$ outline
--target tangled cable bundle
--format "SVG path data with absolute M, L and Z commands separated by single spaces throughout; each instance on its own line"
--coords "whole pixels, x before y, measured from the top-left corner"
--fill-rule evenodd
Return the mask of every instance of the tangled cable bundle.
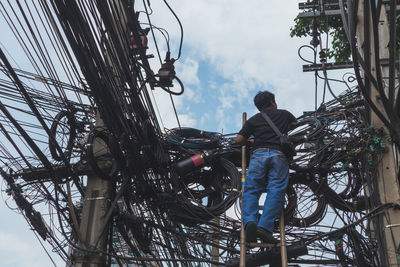
M 234 265 L 240 251 L 240 233 L 241 147 L 235 144 L 234 135 L 182 127 L 177 117 L 178 128 L 164 130 L 152 91 L 162 89 L 172 95 L 171 83 L 176 80 L 183 87 L 172 66 L 181 56 L 183 29 L 179 21 L 181 37 L 177 55 L 173 59 L 168 31 L 152 24 L 153 12 L 150 1 L 136 1 L 32 0 L 32 1 L 0 3 L 0 13 L 32 67 L 30 72 L 15 68 L 9 52 L 2 45 L 0 53 L 0 173 L 5 184 L 6 204 L 23 215 L 41 242 L 48 242 L 56 253 L 68 264 L 78 255 L 103 254 L 108 263 L 162 266 L 185 266 Z M 289 260 L 294 263 L 310 263 L 316 265 L 346 265 L 380 266 L 376 254 L 376 243 L 365 230 L 364 223 L 390 206 L 378 204 L 374 194 L 364 195 L 367 183 L 371 193 L 377 188 L 373 181 L 376 164 L 392 141 L 387 133 L 369 126 L 364 102 L 370 100 L 353 85 L 360 76 L 357 69 L 355 75 L 346 74 L 342 80 L 328 78 L 326 71 L 315 76 L 332 95 L 330 102 L 324 88 L 324 100 L 312 110 L 297 118 L 297 127 L 289 134 L 296 145 L 297 154 L 290 166 L 290 182 L 286 193 L 285 218 Z M 88 178 L 91 174 L 110 183 L 115 193 L 109 198 L 110 208 L 106 211 L 109 228 L 103 228 L 110 242 L 103 250 L 82 246 L 79 228 L 86 200 Z M 279 258 L 279 252 L 255 248 L 250 251 L 253 264 L 268 264 Z M 148 53 L 150 37 L 153 41 L 161 69 L 157 75 L 151 68 L 149 60 L 154 56 Z M 165 61 L 161 58 L 156 34 L 163 34 L 168 51 Z M 173 17 L 178 18 L 170 5 L 164 0 Z M 306 46 L 316 54 L 318 48 Z M 176 112 L 175 105 L 171 96 L 171 104 Z
M 221 157 L 210 163 L 210 169 L 204 169 L 195 173 L 191 173 L 183 177 L 174 177 L 178 180 L 174 184 L 174 190 L 176 190 L 176 203 L 173 208 L 172 212 L 174 217 L 179 221 L 186 224 L 197 224 L 203 222 L 207 222 L 214 218 L 216 218 L 225 212 L 236 202 L 240 192 L 240 186 L 241 182 L 240 174 L 233 163 Z

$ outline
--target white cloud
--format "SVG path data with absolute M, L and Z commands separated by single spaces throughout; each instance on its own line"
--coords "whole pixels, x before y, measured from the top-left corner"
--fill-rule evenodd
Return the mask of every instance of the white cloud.
M 275 92 L 280 107 L 287 108 L 297 115 L 301 115 L 301 111 L 313 108 L 312 101 L 314 91 L 312 87 L 313 75 L 302 73 L 301 68 L 302 63 L 297 54 L 297 50 L 302 44 L 306 44 L 308 40 L 289 37 L 289 29 L 293 24 L 293 20 L 298 13 L 297 2 L 267 2 L 259 0 L 250 2 L 235 0 L 207 1 L 189 1 L 177 0 L 170 4 L 180 18 L 184 28 L 184 55 L 191 58 L 183 61 L 183 69 L 179 68 L 181 77 L 187 77 L 188 81 L 197 81 L 191 78 L 197 66 L 191 62 L 198 60 L 203 60 L 211 63 L 218 73 L 227 80 L 223 85 L 216 86 L 217 98 L 222 106 L 227 109 L 235 108 L 237 104 L 252 103 L 252 99 L 258 90 L 271 90 Z M 154 9 L 154 22 L 165 27 L 171 35 L 171 46 L 172 54 L 177 53 L 178 41 L 180 37 L 180 31 L 174 18 L 162 4 L 152 4 Z M 219 115 L 221 120 L 226 120 L 226 115 Z M 211 85 L 214 81 L 200 81 Z M 221 121 L 216 130 L 225 123 Z M 202 95 L 201 99 L 205 99 L 210 96 Z M 217 111 L 224 114 L 228 111 Z M 246 107 L 253 110 L 252 106 Z
M 221 96 L 220 95 L 219 100 L 221 103 L 221 108 L 225 109 L 223 110 L 230 109 L 233 107 L 233 103 L 234 99 L 232 96 Z
M 219 123 L 217 129 L 217 131 L 223 131 L 221 130 L 225 128 L 225 121 L 224 110 L 221 108 L 220 108 L 216 110 L 215 117 L 218 119 Z
M 197 125 L 196 121 L 193 117 L 193 114 L 189 113 L 187 114 L 180 114 L 179 116 L 179 120 L 181 124 L 181 126 L 188 127 L 196 127 Z
M 211 116 L 209 112 L 206 112 L 202 114 L 199 120 L 199 127 L 202 127 L 200 128 L 205 129 L 209 127 L 209 123 Z
M 199 89 L 196 89 L 194 90 L 188 87 L 185 87 L 185 91 L 184 96 L 186 100 L 193 101 L 195 103 L 199 103 L 201 99 L 199 96 L 198 91 L 199 93 Z M 196 90 L 196 94 L 195 92 Z
M 178 61 L 175 65 L 176 65 L 176 69 L 177 75 L 185 84 L 194 85 L 199 85 L 200 81 L 198 75 L 198 68 L 199 66 L 197 61 L 193 59 L 189 58 L 184 58 L 186 59 L 182 62 Z

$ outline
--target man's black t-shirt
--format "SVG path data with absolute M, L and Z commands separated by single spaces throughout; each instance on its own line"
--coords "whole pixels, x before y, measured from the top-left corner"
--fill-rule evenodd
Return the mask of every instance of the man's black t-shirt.
M 280 145 L 280 140 L 279 138 L 261 114 L 262 113 L 258 113 L 251 117 L 243 126 L 239 133 L 241 135 L 248 138 L 253 134 L 255 139 L 253 149 L 264 147 L 276 148 L 279 149 Z M 289 125 L 297 119 L 287 110 L 273 109 L 266 109 L 265 112 L 275 124 L 282 134 L 287 134 L 289 129 Z

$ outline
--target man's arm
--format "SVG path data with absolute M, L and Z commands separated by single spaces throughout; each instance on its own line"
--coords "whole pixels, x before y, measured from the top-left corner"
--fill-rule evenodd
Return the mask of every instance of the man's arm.
M 252 145 L 254 143 L 254 139 L 249 139 L 240 134 L 237 134 L 236 141 L 236 143 L 243 146 L 244 145 Z
M 243 146 L 246 145 L 252 145 L 254 142 L 254 138 L 249 138 L 251 135 L 253 131 L 252 130 L 251 123 L 250 125 L 249 121 L 246 121 L 242 128 L 238 133 L 236 137 L 236 143 Z

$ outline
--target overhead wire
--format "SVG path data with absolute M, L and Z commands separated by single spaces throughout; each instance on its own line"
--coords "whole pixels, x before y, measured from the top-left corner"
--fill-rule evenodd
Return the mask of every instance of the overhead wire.
M 0 87 L 6 88 L 0 98 L 9 101 L 18 93 L 25 90 L 26 98 L 15 98 L 16 111 L 41 118 L 41 123 L 4 115 L 1 121 L 13 141 L 26 134 L 27 140 L 24 146 L 33 150 L 32 156 L 16 156 L 4 146 L 0 150 L 3 156 L 1 163 L 17 162 L 9 165 L 22 189 L 22 196 L 35 204 L 44 203 L 48 205 L 48 214 L 44 214 L 51 230 L 51 241 L 55 251 L 66 258 L 65 245 L 78 251 L 92 253 L 78 246 L 77 225 L 70 220 L 75 211 L 79 218 L 80 206 L 79 199 L 85 194 L 77 188 L 84 185 L 85 178 L 75 169 L 88 163 L 87 150 L 77 146 L 78 139 L 73 141 L 74 156 L 65 163 L 53 161 L 47 148 L 37 147 L 49 162 L 48 169 L 54 168 L 54 172 L 33 168 L 38 178 L 29 178 L 28 171 L 20 169 L 19 163 L 25 161 L 25 166 L 40 159 L 28 143 L 38 144 L 39 140 L 33 139 L 35 132 L 39 137 L 54 136 L 54 131 L 48 132 L 40 129 L 47 125 L 60 123 L 56 130 L 63 139 L 68 139 L 68 122 L 53 121 L 60 112 L 77 108 L 76 123 L 82 123 L 84 134 L 95 127 L 89 120 L 94 117 L 93 107 L 97 108 L 108 129 L 107 135 L 116 140 L 114 146 L 122 152 L 121 159 L 111 155 L 110 161 L 119 161 L 124 168 L 116 171 L 112 182 L 116 188 L 121 188 L 122 178 L 126 183 L 126 189 L 121 191 L 121 197 L 108 212 L 111 224 L 118 223 L 118 216 L 126 215 L 130 220 L 123 222 L 120 240 L 127 243 L 135 257 L 115 246 L 100 252 L 107 256 L 109 261 L 117 257 L 122 262 L 150 262 L 158 259 L 168 266 L 176 266 L 181 261 L 200 265 L 209 263 L 213 245 L 220 250 L 221 262 L 238 254 L 238 221 L 223 214 L 236 204 L 240 185 L 237 162 L 238 150 L 230 136 L 181 127 L 161 132 L 153 106 L 157 101 L 150 101 L 147 89 L 151 76 L 145 48 L 138 42 L 140 26 L 132 6 L 123 10 L 127 12 L 127 31 L 123 30 L 125 18 L 115 2 L 69 1 L 39 1 L 44 16 L 39 23 L 48 24 L 45 31 L 38 34 L 40 24 L 32 23 L 31 28 L 36 40 L 26 44 L 27 53 L 38 69 L 31 73 L 12 69 L 23 85 L 14 92 L 12 83 L 0 82 Z M 365 154 L 370 143 L 360 143 L 360 137 L 370 140 L 374 137 L 385 138 L 377 133 L 367 132 L 360 109 L 361 95 L 351 90 L 329 101 L 323 100 L 325 109 L 318 109 L 316 101 L 315 111 L 300 116 L 298 128 L 291 135 L 299 139 L 299 155 L 292 164 L 295 197 L 303 200 L 295 203 L 295 219 L 288 217 L 288 233 L 290 246 L 304 237 L 315 238 L 308 244 L 312 253 L 321 253 L 321 259 L 334 259 L 336 255 L 325 241 L 318 238 L 343 224 L 352 224 L 357 216 L 343 216 L 344 212 L 360 214 L 365 211 L 356 208 L 356 197 L 360 195 L 357 182 L 361 179 L 358 160 L 344 168 L 350 154 L 359 149 Z M 210 155 L 203 165 L 184 175 L 175 173 L 177 162 L 201 153 Z M 65 68 L 55 69 L 55 63 L 49 61 L 50 49 L 61 51 L 55 59 L 65 64 Z M 338 214 L 333 222 L 321 230 L 325 212 L 332 214 L 337 210 Z M 317 75 L 316 79 L 324 79 L 324 84 L 337 82 L 348 89 L 348 82 Z M 147 8 L 150 4 L 143 1 L 150 28 L 158 29 L 169 44 L 168 34 L 152 25 Z M 48 80 L 45 88 L 27 85 L 22 82 L 36 80 Z M 46 108 L 49 113 L 33 112 L 23 100 L 30 98 L 32 107 Z M 55 44 L 43 49 L 45 35 L 50 36 Z M 66 144 L 56 140 L 60 146 L 60 155 L 67 155 Z M 137 50 L 129 48 L 131 32 L 134 36 Z M 312 215 L 307 215 L 312 209 L 313 202 L 319 205 L 319 210 Z M 319 174 L 311 177 L 314 181 L 303 181 L 306 175 L 313 172 Z M 30 11 L 25 13 L 27 23 L 36 16 Z M 183 30 L 181 26 L 181 38 L 177 60 L 181 57 Z M 145 224 L 147 231 L 134 231 L 136 226 Z M 15 33 L 22 43 L 22 30 L 15 28 Z M 67 92 L 76 93 L 76 99 L 67 100 Z M 301 226 L 301 219 L 307 219 L 313 225 Z M 68 183 L 74 178 L 78 182 L 68 190 Z M 343 187 L 358 189 L 340 194 Z M 105 229 L 108 235 L 119 235 L 112 229 Z M 306 195 L 315 197 L 317 201 L 307 201 Z M 68 82 L 58 82 L 65 74 Z M 13 29 L 12 16 L 7 20 Z M 8 109 L 12 106 L 7 102 L 2 105 Z M 72 175 L 65 167 L 71 164 Z M 89 103 L 83 103 L 82 97 L 87 97 Z M 380 151 L 371 156 L 378 158 Z M 317 50 L 313 50 L 315 63 Z M 360 241 L 367 237 L 354 237 Z M 305 176 L 298 180 L 297 174 Z M 252 250 L 258 256 L 259 250 Z M 13 121 L 17 127 L 10 126 Z M 218 217 L 218 222 L 211 222 Z M 346 177 L 351 174 L 354 179 Z M 156 39 L 152 30 L 155 45 Z

